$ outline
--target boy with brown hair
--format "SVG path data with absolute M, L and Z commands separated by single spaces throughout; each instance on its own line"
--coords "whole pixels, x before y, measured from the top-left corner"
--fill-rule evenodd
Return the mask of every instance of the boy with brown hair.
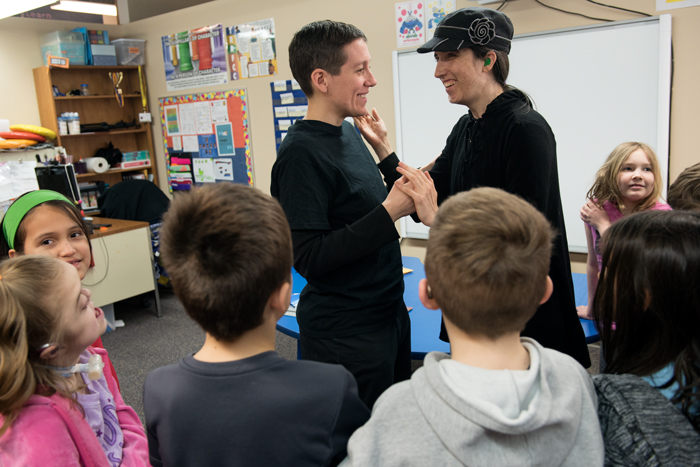
M 428 309 L 441 309 L 451 344 L 452 357 L 435 351 L 427 355 L 424 366 L 415 372 L 410 381 L 395 385 L 383 394 L 375 405 L 370 421 L 352 436 L 348 445 L 348 458 L 342 465 L 490 465 L 603 465 L 603 445 L 597 414 L 597 401 L 592 381 L 584 369 L 572 358 L 554 350 L 544 348 L 532 339 L 520 336 L 521 331 L 537 309 L 552 294 L 552 282 L 548 275 L 554 232 L 543 215 L 519 197 L 494 188 L 478 188 L 452 196 L 440 208 L 431 229 L 426 255 L 426 278 L 419 285 L 420 299 Z
M 205 343 L 198 352 L 182 359 L 178 364 L 156 369 L 147 376 L 144 389 L 144 405 L 151 465 L 156 466 L 243 465 L 335 465 L 344 457 L 347 438 L 368 419 L 369 411 L 358 397 L 356 384 L 351 374 L 341 366 L 281 359 L 275 352 L 275 325 L 288 308 L 291 292 L 292 247 L 289 227 L 279 202 L 251 187 L 223 183 L 206 186 L 192 193 L 176 197 L 165 216 L 161 234 L 163 261 L 170 274 L 174 290 L 189 315 L 206 333 Z
M 686 168 L 676 179 L 671 185 L 668 192 L 668 204 L 675 210 L 700 211 L 700 163 Z

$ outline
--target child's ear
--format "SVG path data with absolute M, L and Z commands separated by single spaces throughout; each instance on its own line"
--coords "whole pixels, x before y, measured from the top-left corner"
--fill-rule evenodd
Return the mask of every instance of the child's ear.
M 545 292 L 539 304 L 543 304 L 548 301 L 551 296 L 553 292 L 553 283 L 550 277 L 548 275 L 546 278 L 546 285 Z
M 42 348 L 40 352 L 39 357 L 44 360 L 50 360 L 58 357 L 59 353 L 59 346 L 56 344 L 48 344 Z
M 427 279 L 422 279 L 419 284 L 419 297 L 422 303 L 426 308 L 434 310 L 438 310 L 440 307 L 432 296 L 432 294 L 429 290 L 430 286 L 428 284 Z
M 18 257 L 19 255 L 16 250 L 12 249 L 11 248 L 8 252 L 8 257 L 12 259 Z
M 292 284 L 290 278 L 290 282 L 285 282 L 277 289 L 273 292 L 268 301 L 268 307 L 277 321 L 286 312 L 290 304 Z

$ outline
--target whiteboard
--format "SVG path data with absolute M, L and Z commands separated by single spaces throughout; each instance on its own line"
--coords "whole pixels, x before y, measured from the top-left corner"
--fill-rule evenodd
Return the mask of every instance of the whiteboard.
M 511 67 L 507 82 L 530 95 L 538 112 L 548 121 L 556 138 L 559 179 L 569 250 L 573 252 L 587 252 L 586 240 L 579 212 L 597 171 L 614 148 L 624 141 L 640 141 L 648 144 L 657 151 L 665 186 L 668 178 L 668 160 L 671 82 L 671 15 L 663 15 L 643 19 L 522 35 L 514 38 L 509 56 Z M 433 54 L 419 54 L 412 50 L 393 53 L 394 87 L 397 153 L 405 163 L 415 167 L 424 166 L 441 153 L 447 137 L 460 117 L 468 112 L 467 106 L 449 104 L 443 85 L 433 75 L 436 66 Z M 401 223 L 402 235 L 412 238 L 428 238 L 428 228 L 405 217 Z

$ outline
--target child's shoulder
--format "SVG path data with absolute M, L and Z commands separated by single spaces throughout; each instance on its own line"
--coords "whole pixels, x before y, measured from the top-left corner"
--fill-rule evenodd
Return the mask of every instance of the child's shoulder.
M 261 373 L 267 373 L 266 380 L 279 382 L 288 385 L 296 384 L 314 386 L 320 391 L 329 391 L 337 390 L 339 386 L 346 386 L 353 380 L 351 375 L 343 366 L 303 360 L 287 360 L 279 356 L 274 352 L 266 352 L 241 360 L 218 363 L 210 363 L 197 360 L 192 356 L 185 357 L 175 364 L 158 368 L 149 373 L 146 379 L 146 388 L 153 387 L 175 387 L 177 382 L 182 379 L 215 377 L 220 378 L 234 378 L 238 380 L 249 378 L 258 378 Z
M 74 439 L 77 435 L 81 439 L 94 439 L 94 434 L 79 410 L 70 406 L 70 402 L 58 394 L 48 397 L 34 395 L 26 402 L 18 417 L 2 438 L 3 451 L 0 461 L 5 460 L 4 456 L 13 461 L 9 465 L 77 465 L 85 453 L 80 453 Z M 82 443 L 83 450 L 94 453 L 102 451 L 97 443 Z
M 650 210 L 671 211 L 672 207 L 669 205 L 659 200 L 658 199 L 654 206 L 651 207 Z

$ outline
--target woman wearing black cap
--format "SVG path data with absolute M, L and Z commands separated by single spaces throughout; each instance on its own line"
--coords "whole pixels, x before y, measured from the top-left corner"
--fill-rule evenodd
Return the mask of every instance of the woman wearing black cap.
M 544 214 L 559 234 L 555 240 L 549 274 L 554 284 L 554 293 L 528 323 L 522 335 L 534 338 L 544 346 L 569 354 L 587 368 L 591 365 L 583 331 L 576 313 L 567 242 L 559 188 L 555 138 L 545 119 L 533 109 L 530 99 L 519 90 L 506 84 L 509 71 L 509 55 L 514 26 L 506 15 L 496 10 L 481 8 L 466 8 L 447 15 L 439 24 L 432 39 L 418 49 L 419 53 L 434 53 L 436 60 L 435 76 L 442 81 L 450 103 L 466 105 L 469 110 L 455 125 L 440 156 L 420 171 L 399 162 L 388 141 L 386 129 L 376 110 L 369 115 L 356 119 L 357 125 L 380 159 L 379 167 L 388 183 L 396 182 L 408 194 L 414 198 L 418 217 L 427 225 L 431 224 L 438 204 L 453 194 L 480 186 L 500 188 L 526 199 Z M 447 341 L 447 336 L 443 325 L 440 338 Z

